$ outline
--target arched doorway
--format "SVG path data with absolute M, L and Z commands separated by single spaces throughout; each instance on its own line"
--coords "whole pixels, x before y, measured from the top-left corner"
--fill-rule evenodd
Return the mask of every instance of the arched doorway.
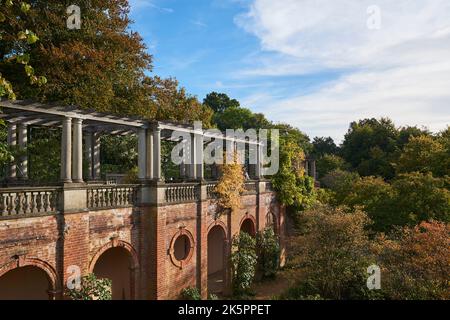
M 93 273 L 99 278 L 106 278 L 112 280 L 112 300 L 127 300 L 134 299 L 134 272 L 132 271 L 133 265 L 132 257 L 128 250 L 122 247 L 114 247 L 103 252 L 95 263 L 93 270 Z
M 28 266 L 20 267 L 13 269 L 9 271 L 0 277 L 0 300 L 49 300 L 50 298 L 49 292 L 52 291 L 52 287 L 46 272 L 38 267 L 29 265 Z
M 208 294 L 220 294 L 224 292 L 225 276 L 226 269 L 225 264 L 226 249 L 225 242 L 226 236 L 225 231 L 222 226 L 216 225 L 209 230 L 208 237 L 207 247 L 208 253 L 207 257 L 208 259 L 207 271 L 208 277 Z
M 241 224 L 240 232 L 245 232 L 250 235 L 254 237 L 256 235 L 255 226 L 254 222 L 250 218 L 246 218 Z

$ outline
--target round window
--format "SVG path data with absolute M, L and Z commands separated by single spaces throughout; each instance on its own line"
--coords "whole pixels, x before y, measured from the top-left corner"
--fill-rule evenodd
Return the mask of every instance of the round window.
M 176 260 L 181 261 L 182 261 L 188 258 L 191 249 L 191 245 L 190 240 L 188 236 L 184 234 L 181 234 L 175 241 L 174 246 L 173 251 L 174 249 L 174 256 Z

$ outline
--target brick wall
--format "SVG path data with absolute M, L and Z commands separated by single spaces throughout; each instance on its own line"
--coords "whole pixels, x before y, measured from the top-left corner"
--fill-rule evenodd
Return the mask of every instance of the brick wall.
M 198 286 L 205 298 L 207 291 L 207 237 L 210 226 L 219 222 L 225 227 L 228 241 L 238 232 L 244 219 L 251 219 L 259 231 L 266 226 L 268 211 L 276 211 L 280 234 L 283 235 L 283 212 L 273 200 L 273 193 L 263 193 L 259 195 L 243 195 L 243 206 L 238 214 L 220 216 L 216 222 L 214 203 L 209 200 L 197 203 L 186 203 L 156 207 L 127 208 L 36 217 L 5 220 L 0 220 L 0 276 L 18 266 L 27 265 L 34 265 L 46 270 L 51 280 L 55 298 L 61 298 L 61 288 L 69 276 L 68 266 L 78 266 L 83 274 L 91 273 L 95 263 L 102 253 L 111 248 L 120 246 L 129 251 L 133 266 L 135 298 L 144 299 L 177 299 L 183 288 Z M 179 233 L 186 233 L 192 237 L 194 244 L 191 255 L 181 265 L 171 257 L 171 245 Z

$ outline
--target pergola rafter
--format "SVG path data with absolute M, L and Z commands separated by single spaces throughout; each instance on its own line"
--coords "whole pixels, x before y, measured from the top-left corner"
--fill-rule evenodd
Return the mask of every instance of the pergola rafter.
M 190 152 L 193 163 L 189 164 L 188 175 L 190 179 L 203 179 L 204 170 L 203 161 L 203 149 L 212 139 L 234 144 L 239 143 L 256 146 L 259 161 L 255 170 L 257 179 L 259 178 L 261 169 L 261 160 L 260 151 L 262 142 L 252 138 L 243 138 L 238 134 L 234 136 L 227 136 L 222 133 L 205 130 L 190 125 L 170 122 L 156 121 L 151 121 L 137 117 L 124 117 L 103 113 L 93 110 L 81 109 L 75 106 L 63 106 L 53 103 L 46 104 L 32 101 L 11 101 L 0 98 L 0 118 L 8 123 L 8 142 L 23 147 L 27 145 L 27 127 L 32 126 L 38 126 L 62 128 L 61 149 L 61 179 L 65 182 L 83 182 L 83 152 L 87 155 L 89 162 L 88 179 L 99 179 L 100 175 L 99 136 L 103 134 L 122 135 L 138 135 L 138 154 L 139 178 L 143 180 L 149 179 L 156 180 L 161 180 L 161 141 L 165 140 L 179 143 L 182 139 L 181 135 L 189 134 L 191 138 Z M 18 168 L 19 178 L 27 179 L 27 159 L 25 155 L 21 160 Z M 9 178 L 16 179 L 16 168 L 11 165 Z M 181 136 L 171 135 L 174 131 L 179 132 Z

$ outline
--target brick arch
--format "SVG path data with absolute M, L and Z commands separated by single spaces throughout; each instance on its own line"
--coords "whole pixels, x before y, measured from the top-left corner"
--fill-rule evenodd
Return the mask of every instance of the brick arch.
M 239 225 L 239 231 L 241 230 L 243 223 L 247 220 L 251 220 L 253 224 L 254 233 L 256 233 L 252 236 L 256 235 L 257 231 L 257 227 L 256 218 L 252 215 L 247 212 L 246 213 L 241 219 Z
M 228 240 L 227 227 L 224 222 L 219 220 L 215 220 L 215 221 L 211 223 L 208 227 L 207 232 L 208 235 L 210 231 L 213 227 L 217 226 L 219 226 L 221 227 L 224 234 L 224 240 L 226 241 Z
M 4 264 L 0 267 L 0 278 L 8 272 L 20 267 L 31 266 L 37 267 L 45 272 L 49 281 L 50 286 L 49 291 L 49 299 L 55 299 L 60 292 L 61 294 L 59 278 L 54 268 L 48 263 L 42 260 L 36 258 L 24 256 L 17 256 L 19 257 L 14 257 L 9 261 Z
M 114 248 L 123 248 L 128 251 L 132 259 L 132 265 L 130 270 L 131 272 L 131 298 L 132 300 L 136 299 L 139 295 L 139 262 L 138 255 L 136 251 L 130 243 L 120 240 L 114 238 L 110 241 L 98 249 L 92 259 L 89 265 L 89 273 L 93 273 L 96 264 L 98 260 L 101 256 L 104 253 L 108 250 Z

